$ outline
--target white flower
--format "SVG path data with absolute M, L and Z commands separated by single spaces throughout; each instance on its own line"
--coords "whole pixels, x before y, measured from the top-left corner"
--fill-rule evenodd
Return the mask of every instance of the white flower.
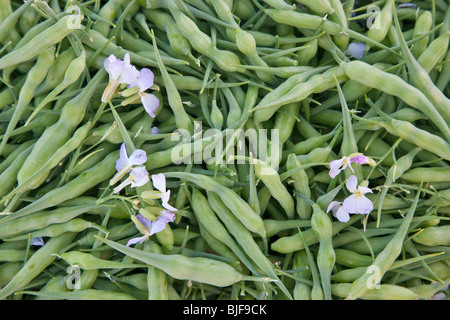
M 139 75 L 139 71 L 135 67 L 130 64 L 130 58 L 127 52 L 123 60 L 116 58 L 112 53 L 104 62 L 104 69 L 108 72 L 109 76 L 109 82 L 102 96 L 102 102 L 105 103 L 109 101 L 114 94 L 116 90 L 120 84 L 129 84 L 136 83 L 137 79 Z
M 130 87 L 139 87 L 139 95 L 144 108 L 149 115 L 153 118 L 155 117 L 155 113 L 158 108 L 159 104 L 159 99 L 155 95 L 144 92 L 148 89 L 153 85 L 154 81 L 154 75 L 152 71 L 148 68 L 144 68 L 139 71 L 139 74 L 134 83 L 130 83 Z
M 330 162 L 330 169 L 329 174 L 331 178 L 335 177 L 343 170 L 348 166 L 351 170 L 353 173 L 354 171 L 351 165 L 351 162 L 362 164 L 364 164 L 368 162 L 369 161 L 367 157 L 363 155 L 357 155 L 353 157 L 349 156 L 351 157 L 344 156 L 343 158 L 336 160 L 334 160 Z
M 133 221 L 138 229 L 143 235 L 142 237 L 138 237 L 130 239 L 125 246 L 129 246 L 136 243 L 141 243 L 146 240 L 152 235 L 161 231 L 165 229 L 167 223 L 175 221 L 175 214 L 169 211 L 165 210 L 161 214 L 156 220 L 151 220 L 146 218 L 140 214 L 131 217 Z
M 116 174 L 110 181 L 110 185 L 114 184 L 121 179 L 124 175 L 132 170 L 133 166 L 138 166 L 143 164 L 147 161 L 147 157 L 145 151 L 138 149 L 133 152 L 130 157 L 128 157 L 125 144 L 123 142 L 120 149 L 120 156 L 116 163 L 115 167 L 118 172 Z
M 131 185 L 131 187 L 139 187 L 145 185 L 149 180 L 149 178 L 147 170 L 143 166 L 139 166 L 131 169 L 131 171 L 129 177 L 114 189 L 113 192 L 114 194 L 118 193 L 124 188 L 128 185 Z
M 163 207 L 170 211 L 177 211 L 177 209 L 171 206 L 168 202 L 170 198 L 170 190 L 166 190 L 166 181 L 165 176 L 161 173 L 159 174 L 152 175 L 152 179 L 153 185 L 156 189 L 160 191 L 159 196 L 159 197 L 162 201 L 162 203 Z
M 372 193 L 372 190 L 370 188 L 362 186 L 357 186 L 357 178 L 354 174 L 347 180 L 346 185 L 347 189 L 353 194 L 346 198 L 343 203 L 343 206 L 348 213 L 353 214 L 366 214 L 370 213 L 373 209 L 373 203 L 364 195 L 367 193 Z
M 341 202 L 336 201 L 332 201 L 329 205 L 327 209 L 327 213 L 331 210 L 332 210 L 333 216 L 337 218 L 339 221 L 343 222 L 347 222 L 350 220 L 350 216 L 347 210 L 343 206 Z

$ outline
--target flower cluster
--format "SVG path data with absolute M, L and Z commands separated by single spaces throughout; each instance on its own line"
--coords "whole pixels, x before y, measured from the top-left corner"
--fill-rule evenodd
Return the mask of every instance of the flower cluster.
M 373 203 L 364 195 L 367 193 L 372 193 L 372 190 L 366 186 L 358 185 L 357 177 L 355 175 L 351 175 L 346 182 L 346 188 L 351 194 L 342 202 L 336 201 L 332 201 L 327 208 L 327 212 L 332 211 L 334 217 L 335 217 L 342 222 L 347 222 L 350 218 L 350 214 L 369 214 L 373 209 Z M 354 171 L 350 163 L 367 164 L 372 164 L 373 160 L 360 154 L 347 157 L 345 156 L 338 160 L 331 161 L 329 175 L 333 178 L 337 176 L 341 171 L 348 167 L 349 167 L 354 174 Z
M 123 60 L 117 58 L 111 54 L 104 62 L 104 67 L 109 75 L 109 82 L 102 96 L 102 103 L 108 103 L 117 90 L 122 85 L 127 85 L 126 89 L 122 91 L 121 96 L 127 98 L 120 104 L 125 105 L 131 103 L 135 103 L 140 100 L 146 111 L 153 119 L 155 117 L 155 113 L 159 106 L 159 100 L 156 96 L 145 91 L 152 87 L 154 83 L 154 74 L 150 69 L 144 68 L 137 70 L 134 66 L 130 64 L 130 55 L 126 53 Z M 150 191 L 150 198 L 155 199 L 161 199 L 164 209 L 156 208 L 156 216 L 138 214 L 130 217 L 143 236 L 130 239 L 127 244 L 127 246 L 138 243 L 142 243 L 152 235 L 161 231 L 166 227 L 166 224 L 175 220 L 175 213 L 176 209 L 168 203 L 170 198 L 170 190 L 166 190 L 166 183 L 164 174 L 157 174 L 152 176 L 152 180 L 153 186 L 159 191 Z M 131 188 L 143 186 L 150 181 L 149 175 L 144 165 L 147 160 L 147 156 L 144 150 L 137 149 L 129 157 L 125 145 L 123 142 L 120 148 L 120 155 L 115 166 L 117 172 L 110 181 L 110 185 L 114 185 L 118 182 L 128 173 L 128 177 L 113 189 L 113 194 L 117 194 L 127 186 L 131 184 Z M 159 134 L 159 129 L 152 126 L 150 134 Z
M 150 219 L 141 214 L 131 217 L 136 226 L 143 236 L 131 239 L 127 244 L 127 246 L 138 242 L 141 243 L 152 235 L 163 230 L 166 224 L 175 220 L 175 212 L 178 210 L 169 204 L 170 194 L 170 190 L 166 190 L 166 182 L 164 174 L 156 174 L 151 177 L 153 185 L 157 190 L 153 191 L 144 191 L 146 199 L 160 199 L 164 209 L 157 209 L 157 215 Z M 128 185 L 132 187 L 139 187 L 144 185 L 150 181 L 149 175 L 144 165 L 147 160 L 147 156 L 144 150 L 136 149 L 129 157 L 127 153 L 125 144 L 121 144 L 120 155 L 115 166 L 117 172 L 110 181 L 110 186 L 116 183 L 128 173 L 130 174 L 126 179 L 113 189 L 113 194 L 117 194 Z
M 157 217 L 148 218 L 141 214 L 137 214 L 136 216 L 132 216 L 132 219 L 138 229 L 143 235 L 143 236 L 130 239 L 125 246 L 129 246 L 136 243 L 141 243 L 146 240 L 152 235 L 165 229 L 167 223 L 175 221 L 175 212 L 178 210 L 168 203 L 170 196 L 170 190 L 166 190 L 166 182 L 165 177 L 162 173 L 158 174 L 152 175 L 152 180 L 153 186 L 159 191 L 146 191 L 142 193 L 142 197 L 148 199 L 160 199 L 164 208 L 163 210 L 157 209 L 158 213 Z
M 127 92 L 124 96 L 129 96 L 126 102 L 135 102 L 136 100 L 140 100 L 146 111 L 150 116 L 154 118 L 159 105 L 159 100 L 155 95 L 144 92 L 153 86 L 154 82 L 154 74 L 149 68 L 143 68 L 137 71 L 136 67 L 130 64 L 130 57 L 128 53 L 126 53 L 123 60 L 117 58 L 113 55 L 110 55 L 104 62 L 104 67 L 109 75 L 109 82 L 102 96 L 102 102 L 107 103 L 113 96 L 117 89 L 121 85 L 126 84 L 129 90 Z

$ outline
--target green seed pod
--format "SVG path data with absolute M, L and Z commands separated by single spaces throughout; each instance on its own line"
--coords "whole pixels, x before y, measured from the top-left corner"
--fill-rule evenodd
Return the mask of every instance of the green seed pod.
M 417 38 L 426 33 L 431 29 L 433 21 L 432 15 L 430 11 L 425 11 L 420 14 L 415 23 L 413 34 L 413 38 Z M 426 48 L 429 40 L 429 35 L 421 40 L 415 43 L 411 50 L 412 54 L 414 55 L 417 60 Z
M 413 241 L 428 246 L 450 246 L 450 225 L 442 225 L 444 226 L 427 227 L 420 231 L 420 233 L 413 237 Z

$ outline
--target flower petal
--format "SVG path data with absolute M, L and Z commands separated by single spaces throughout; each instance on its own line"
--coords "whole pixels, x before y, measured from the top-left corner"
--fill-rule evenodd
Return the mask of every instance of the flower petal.
M 374 193 L 373 192 L 370 188 L 362 186 L 359 186 L 358 189 L 362 194 L 370 193 Z
M 150 235 L 152 235 L 161 231 L 165 229 L 167 222 L 163 217 L 158 217 L 156 221 L 153 222 L 152 227 L 150 230 Z
M 131 169 L 133 170 L 131 172 L 131 173 L 134 177 L 130 187 L 139 187 L 145 185 L 149 180 L 149 178 L 147 170 L 142 166 Z
M 357 210 L 356 214 L 357 213 L 362 214 L 366 214 L 370 213 L 373 209 L 373 204 L 368 198 L 364 196 L 360 196 L 357 200 L 356 204 Z
M 155 113 L 159 106 L 159 100 L 155 95 L 146 93 L 141 96 L 141 101 L 147 113 L 153 118 L 155 117 Z
M 347 56 L 352 57 L 359 59 L 360 59 L 363 57 L 366 47 L 367 46 L 363 43 L 353 42 L 354 43 L 350 43 L 347 48 L 344 52 Z
M 138 214 L 135 216 L 138 221 L 148 230 L 150 230 L 152 226 L 153 220 L 148 219 L 143 216 L 144 215 Z M 141 233 L 146 233 L 141 230 L 140 229 Z
M 155 126 L 151 128 L 150 133 L 151 134 L 159 134 L 159 128 Z
M 166 181 L 165 176 L 161 173 L 157 174 L 152 175 L 152 182 L 154 187 L 162 193 L 165 193 L 166 191 Z
M 115 167 L 117 171 L 119 171 L 126 166 L 128 159 L 127 153 L 126 151 L 126 147 L 124 143 L 122 143 L 120 150 L 120 156 L 116 163 Z
M 139 243 L 137 242 L 141 243 L 147 239 L 147 236 L 143 236 L 141 237 L 136 237 L 129 240 L 126 245 L 127 247 L 134 244 Z
M 353 213 L 358 213 L 357 202 L 358 198 L 354 195 L 350 195 L 350 196 L 346 198 L 343 202 L 343 206 L 345 210 L 349 213 L 355 214 Z
M 146 152 L 140 149 L 136 149 L 131 155 L 129 159 L 128 160 L 128 165 L 130 166 L 137 165 L 141 165 L 143 164 L 147 161 L 147 157 Z
M 118 59 L 112 54 L 107 58 L 105 59 L 104 63 L 104 67 L 108 74 L 109 74 L 110 81 L 110 83 L 112 79 L 114 81 L 118 80 L 122 72 L 123 68 L 125 64 L 122 60 Z
M 161 215 L 161 217 L 165 219 L 167 222 L 171 222 L 175 221 L 175 215 L 174 213 L 167 210 L 164 210 Z
M 353 193 L 356 191 L 357 183 L 357 177 L 354 175 L 353 175 L 349 177 L 346 183 L 346 186 L 349 191 Z
M 368 161 L 368 158 L 367 157 L 363 155 L 358 155 L 360 156 L 357 156 L 350 158 L 350 161 L 355 163 L 364 164 Z
M 348 222 L 350 220 L 350 216 L 346 209 L 344 207 L 340 207 L 338 211 L 337 209 L 336 215 L 335 215 L 338 220 L 342 222 Z
M 341 171 L 342 169 L 341 167 L 343 163 L 343 159 L 338 159 L 340 160 L 335 160 L 331 161 L 329 165 L 330 165 L 330 169 L 329 174 L 331 178 L 333 178 L 338 175 Z
M 337 206 L 340 206 L 341 204 L 341 202 L 336 201 L 332 201 L 328 206 L 326 211 L 327 213 L 331 210 L 335 211 L 332 209 Z
M 137 79 L 139 75 L 139 72 L 134 66 L 130 65 L 122 68 L 121 72 L 120 77 L 117 81 L 121 84 L 133 84 L 137 82 Z
M 154 81 L 154 75 L 152 71 L 150 69 L 146 68 L 142 68 L 139 73 L 139 76 L 137 80 L 136 86 L 139 87 L 140 92 L 143 92 L 148 89 L 153 85 Z
M 171 206 L 168 202 L 170 198 L 170 189 L 163 194 L 163 195 L 161 199 L 162 200 L 162 204 L 164 208 L 170 211 L 177 211 L 177 209 Z
M 42 237 L 33 237 L 31 238 L 30 239 L 30 246 L 42 246 L 44 245 L 44 241 Z

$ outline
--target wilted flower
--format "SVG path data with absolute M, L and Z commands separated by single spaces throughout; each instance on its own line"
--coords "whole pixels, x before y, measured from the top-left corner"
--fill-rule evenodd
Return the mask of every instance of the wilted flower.
M 140 214 L 131 216 L 131 218 L 135 224 L 137 228 L 143 235 L 143 236 L 130 239 L 125 246 L 129 246 L 136 243 L 141 243 L 146 240 L 152 235 L 161 231 L 165 229 L 167 223 L 175 221 L 175 213 L 166 210 L 162 211 L 160 216 L 158 216 L 156 220 L 151 220 L 146 218 Z
M 102 98 L 102 102 L 105 103 L 109 101 L 114 94 L 119 85 L 124 84 L 131 84 L 136 82 L 139 75 L 139 71 L 135 67 L 130 64 L 130 57 L 127 52 L 123 60 L 116 58 L 112 53 L 104 62 L 104 67 L 109 75 L 109 82 L 106 88 L 103 93 Z
M 343 206 L 348 213 L 353 214 L 366 214 L 370 213 L 373 209 L 373 204 L 370 199 L 365 196 L 366 193 L 372 193 L 372 190 L 370 188 L 362 186 L 357 186 L 357 176 L 353 175 L 348 178 L 346 184 L 347 189 L 353 194 L 346 198 L 343 203 Z

